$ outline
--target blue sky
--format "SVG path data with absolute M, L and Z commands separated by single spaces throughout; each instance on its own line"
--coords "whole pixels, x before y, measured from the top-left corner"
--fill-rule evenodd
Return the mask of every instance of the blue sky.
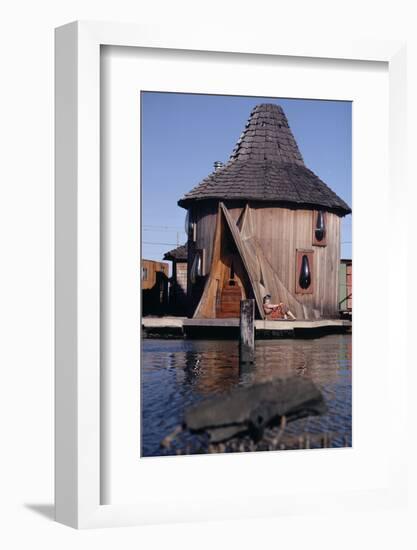
M 142 258 L 161 260 L 165 252 L 185 242 L 184 223 L 186 211 L 177 205 L 177 201 L 212 171 L 214 160 L 227 161 L 244 127 L 252 109 L 258 103 L 276 103 L 282 106 L 307 166 L 351 206 L 352 202 L 351 183 L 351 102 L 251 97 L 200 95 L 152 92 L 142 92 Z M 342 258 L 351 258 L 351 214 L 342 220 Z

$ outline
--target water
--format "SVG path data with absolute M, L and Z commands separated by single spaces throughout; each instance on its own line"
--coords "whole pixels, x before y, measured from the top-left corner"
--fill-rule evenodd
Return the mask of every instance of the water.
M 167 453 L 160 448 L 161 440 L 181 423 L 185 409 L 197 402 L 237 387 L 265 381 L 278 376 L 296 375 L 311 378 L 322 391 L 328 408 L 328 413 L 320 417 L 312 417 L 294 422 L 288 426 L 288 432 L 295 435 L 306 432 L 313 434 L 336 433 L 330 442 L 333 447 L 351 445 L 351 382 L 352 378 L 351 361 L 351 335 L 330 335 L 322 338 L 310 340 L 291 339 L 285 340 L 256 340 L 256 364 L 243 371 L 239 369 L 237 341 L 195 340 L 143 340 L 141 380 L 142 390 L 142 456 L 157 456 Z

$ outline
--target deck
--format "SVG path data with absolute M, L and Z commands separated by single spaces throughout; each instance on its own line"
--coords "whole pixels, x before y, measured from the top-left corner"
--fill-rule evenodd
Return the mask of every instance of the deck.
M 180 338 L 184 337 L 197 338 L 237 338 L 239 333 L 239 318 L 219 319 L 190 319 L 182 317 L 167 317 L 143 317 L 142 322 L 143 336 L 153 338 L 159 337 Z M 255 320 L 255 338 L 313 338 L 329 334 L 350 332 L 352 325 L 352 321 L 341 319 L 322 319 L 309 321 L 303 320 L 290 321 L 286 320 L 271 321 L 263 320 Z

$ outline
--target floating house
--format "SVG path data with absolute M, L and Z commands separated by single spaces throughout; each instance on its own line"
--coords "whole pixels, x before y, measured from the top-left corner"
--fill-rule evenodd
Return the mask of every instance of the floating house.
M 187 311 L 187 271 L 188 249 L 188 243 L 185 244 L 178 247 L 165 253 L 163 259 L 165 260 L 172 261 L 172 274 L 169 283 L 169 312 L 176 315 L 185 315 Z
M 316 319 L 337 317 L 339 312 L 340 221 L 342 217 L 352 212 L 350 207 L 306 166 L 282 108 L 274 103 L 255 106 L 227 164 L 215 163 L 215 170 L 198 185 L 180 199 L 177 204 L 187 210 L 188 254 L 188 270 L 187 293 L 190 316 L 197 318 L 222 318 L 239 317 L 240 299 L 251 298 L 255 300 L 257 318 L 264 319 L 263 298 L 270 293 L 273 303 L 284 302 L 298 319 Z
M 340 264 L 339 279 L 339 307 L 340 313 L 346 316 L 352 314 L 352 259 L 342 259 Z
M 142 291 L 142 315 L 161 315 L 166 312 L 168 303 L 168 283 L 169 267 L 168 263 L 144 259 L 142 261 L 141 285 Z

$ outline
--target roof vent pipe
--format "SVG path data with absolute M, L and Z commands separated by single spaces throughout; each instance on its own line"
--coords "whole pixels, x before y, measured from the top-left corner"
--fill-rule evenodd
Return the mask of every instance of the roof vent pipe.
M 215 161 L 214 163 L 214 167 L 215 171 L 216 171 L 222 167 L 224 166 L 223 162 L 219 161 Z

